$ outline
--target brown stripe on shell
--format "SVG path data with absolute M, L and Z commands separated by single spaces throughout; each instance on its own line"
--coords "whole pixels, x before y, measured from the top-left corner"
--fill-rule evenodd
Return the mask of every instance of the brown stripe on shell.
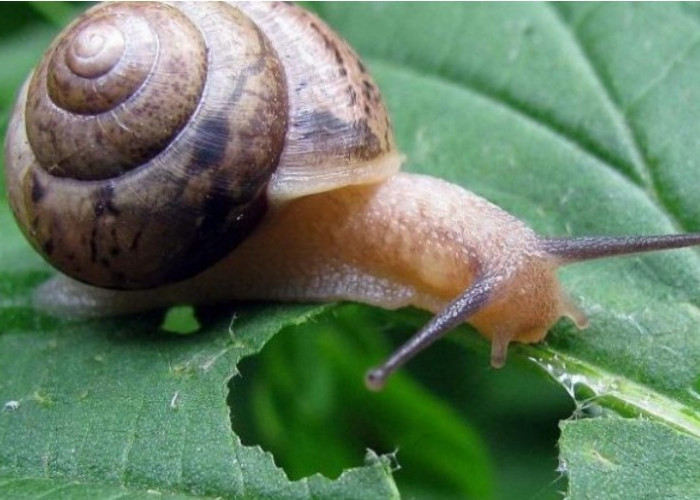
M 333 154 L 327 149 L 334 145 L 334 136 L 339 133 L 347 132 L 349 124 L 338 119 L 336 115 L 325 110 L 298 115 L 292 125 L 305 132 L 301 135 L 302 139 L 313 141 L 318 144 L 317 149 L 319 153 L 327 152 Z M 365 118 L 351 124 L 352 134 L 357 140 L 348 145 L 348 152 L 354 158 L 361 160 L 370 160 L 376 156 L 381 147 L 381 141 L 373 132 Z
M 36 203 L 40 202 L 44 195 L 45 191 L 43 187 L 35 174 L 33 174 L 32 180 L 31 197 L 32 203 Z
M 400 162 L 396 150 L 387 111 L 379 92 L 351 47 L 316 16 L 292 4 L 260 3 L 241 3 L 240 8 L 250 15 L 264 29 L 285 65 L 286 78 L 289 83 L 290 123 L 286 146 L 274 181 L 275 185 L 286 185 L 282 199 L 320 191 L 339 188 L 352 183 L 376 182 L 397 170 Z M 393 157 L 394 166 L 382 164 L 383 159 Z M 272 195 L 279 196 L 274 189 Z

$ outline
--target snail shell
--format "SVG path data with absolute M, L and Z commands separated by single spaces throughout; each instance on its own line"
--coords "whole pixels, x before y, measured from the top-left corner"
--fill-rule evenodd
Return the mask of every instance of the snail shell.
M 6 140 L 6 174 L 11 208 L 31 244 L 59 270 L 81 281 L 109 288 L 147 288 L 191 277 L 229 253 L 256 227 L 266 212 L 294 198 L 350 185 L 378 182 L 396 172 L 400 164 L 386 110 L 373 81 L 351 48 L 314 15 L 287 4 L 161 3 L 99 4 L 67 27 L 50 48 L 19 95 Z

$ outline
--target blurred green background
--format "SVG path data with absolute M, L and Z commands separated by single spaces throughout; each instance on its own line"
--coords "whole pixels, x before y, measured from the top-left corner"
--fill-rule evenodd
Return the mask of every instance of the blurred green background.
M 293 480 L 317 472 L 336 478 L 344 468 L 360 465 L 367 449 L 396 454 L 396 480 L 405 498 L 448 498 L 468 496 L 502 498 L 560 498 L 567 488 L 566 478 L 557 471 L 558 422 L 574 413 L 574 403 L 565 391 L 529 364 L 515 360 L 498 372 L 488 367 L 487 344 L 465 328 L 462 333 L 437 344 L 393 380 L 385 393 L 370 393 L 362 386 L 362 374 L 426 320 L 427 315 L 413 310 L 402 311 L 387 324 L 387 315 L 368 307 L 348 305 L 334 312 L 335 318 L 298 328 L 287 328 L 265 347 L 261 355 L 246 360 L 238 367 L 242 376 L 233 378 L 232 407 L 246 409 L 232 415 L 232 427 L 246 445 L 258 444 L 272 453 Z M 87 4 L 45 3 L 0 4 L 0 125 L 4 134 L 10 106 L 21 81 L 38 60 L 54 34 Z M 455 348 L 455 342 L 470 343 L 470 349 Z M 188 322 L 186 315 L 178 321 Z

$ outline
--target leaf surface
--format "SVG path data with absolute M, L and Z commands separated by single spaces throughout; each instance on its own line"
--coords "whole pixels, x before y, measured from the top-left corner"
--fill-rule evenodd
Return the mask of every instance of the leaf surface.
M 642 234 L 700 230 L 700 119 L 700 28 L 697 7 L 677 4 L 375 4 L 314 6 L 366 59 L 390 107 L 400 147 L 407 156 L 406 169 L 446 178 L 485 196 L 547 235 Z M 261 448 L 243 446 L 229 426 L 240 408 L 227 406 L 228 382 L 241 358 L 258 352 L 276 333 L 294 325 L 302 329 L 321 319 L 339 327 L 338 306 L 276 305 L 237 307 L 237 317 L 203 311 L 198 334 L 183 337 L 163 334 L 160 314 L 113 321 L 57 321 L 30 309 L 31 291 L 51 273 L 22 240 L 5 206 L 0 212 L 0 408 L 0 482 L 0 493 L 50 497 L 147 496 L 151 490 L 171 496 L 344 497 L 396 497 L 389 458 L 369 454 L 366 467 L 349 469 L 333 481 L 318 475 L 292 482 Z M 579 264 L 561 272 L 566 288 L 591 318 L 591 326 L 582 333 L 563 320 L 542 345 L 512 348 L 511 357 L 531 360 L 580 399 L 583 413 L 610 412 L 627 417 L 569 422 L 562 425 L 561 460 L 570 479 L 571 498 L 597 497 L 611 490 L 602 477 L 614 478 L 621 498 L 636 484 L 654 484 L 685 497 L 697 496 L 695 449 L 700 438 L 700 313 L 700 257 L 694 249 L 656 255 Z M 55 29 L 43 24 L 28 31 L 17 30 L 4 37 L 0 57 L 12 70 L 0 75 L 0 123 L 5 123 L 13 93 Z M 470 436 L 469 424 L 457 428 L 451 416 L 430 397 L 405 385 L 391 415 L 399 430 L 419 422 Z M 474 463 L 486 481 L 461 484 L 458 491 L 492 495 L 488 464 L 476 436 L 449 449 L 466 470 Z M 432 449 L 435 458 L 420 462 L 439 478 L 457 477 Z M 465 329 L 452 338 L 481 353 L 486 344 Z M 432 420 L 401 417 L 424 408 Z M 401 314 L 384 313 L 385 322 L 401 322 Z M 341 367 L 350 358 L 335 354 Z

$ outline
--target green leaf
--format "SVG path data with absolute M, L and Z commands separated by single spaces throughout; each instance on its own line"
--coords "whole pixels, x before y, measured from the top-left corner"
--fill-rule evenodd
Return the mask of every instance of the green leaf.
M 696 438 L 673 430 L 656 422 L 637 419 L 629 421 L 614 418 L 563 422 L 561 446 L 563 460 L 562 469 L 571 475 L 571 488 L 569 498 L 574 499 L 597 498 L 605 491 L 605 498 L 629 498 L 632 492 L 642 492 L 646 498 L 698 498 L 700 491 L 698 472 L 700 468 L 700 444 Z
M 93 489 L 117 486 L 134 493 L 153 491 L 204 496 L 237 496 L 306 498 L 316 496 L 390 497 L 395 495 L 388 459 L 369 454 L 366 468 L 346 471 L 336 482 L 317 476 L 290 483 L 272 461 L 272 457 L 257 447 L 243 447 L 230 430 L 226 383 L 241 358 L 256 352 L 282 327 L 305 322 L 322 313 L 325 306 L 267 307 L 240 309 L 236 321 L 207 323 L 204 334 L 185 337 L 166 335 L 158 330 L 159 317 L 141 317 L 109 322 L 67 322 L 43 320 L 34 329 L 29 323 L 3 332 L 0 338 L 3 361 L 0 371 L 0 394 L 6 408 L 0 415 L 0 484 L 17 488 L 47 488 L 47 492 L 69 486 L 85 497 Z M 38 484 L 31 479 L 56 479 Z M 5 312 L 2 323 L 8 324 L 10 319 Z
M 467 360 L 446 342 L 432 350 L 445 357 L 416 373 L 440 395 L 432 395 L 403 373 L 386 392 L 362 400 L 359 372 L 388 349 L 375 338 L 391 333 L 394 342 L 404 338 L 426 316 L 336 306 L 236 306 L 235 322 L 226 310 L 197 310 L 197 334 L 166 335 L 160 313 L 111 321 L 57 321 L 30 308 L 31 292 L 51 273 L 22 240 L 5 206 L 0 211 L 0 406 L 0 484 L 0 496 L 86 497 L 116 495 L 303 497 L 396 497 L 395 476 L 403 491 L 422 496 L 524 496 L 530 458 L 539 438 L 527 441 L 538 419 L 551 423 L 550 403 L 540 398 L 545 389 L 518 371 L 509 378 L 468 364 L 486 365 L 485 343 L 465 328 L 451 337 L 478 355 Z M 388 102 L 407 169 L 446 178 L 491 199 L 547 235 L 634 234 L 700 230 L 700 141 L 700 32 L 698 7 L 681 4 L 371 4 L 312 5 L 364 55 Z M 695 250 L 580 264 L 561 272 L 565 286 L 590 317 L 591 325 L 584 333 L 561 321 L 544 344 L 511 349 L 511 364 L 529 363 L 542 369 L 585 404 L 584 414 L 611 413 L 633 418 L 600 419 L 564 423 L 561 450 L 571 497 L 632 496 L 643 483 L 650 493 L 697 497 L 697 448 L 700 437 L 700 260 Z M 0 43 L 0 123 L 4 123 L 16 89 L 56 29 L 39 20 L 4 33 Z M 294 482 L 257 446 L 244 446 L 230 428 L 244 423 L 249 410 L 261 442 L 270 443 Z M 401 443 L 395 459 L 407 468 L 392 475 L 390 457 L 371 454 L 362 468 L 356 458 L 358 444 L 391 453 Z M 499 447 L 508 447 L 521 472 L 491 471 Z M 255 377 L 234 377 L 240 359 L 255 354 L 282 330 L 257 359 Z M 329 463 L 333 481 L 293 462 L 295 455 Z M 450 390 L 459 393 L 448 407 L 440 398 Z
M 28 4 L 38 17 L 43 19 L 52 25 L 61 28 L 70 22 L 80 13 L 85 10 L 86 6 L 79 3 L 73 2 L 56 1 L 52 2 L 30 1 Z
M 336 5 L 323 5 L 323 12 L 370 61 L 389 102 L 402 149 L 407 153 L 409 170 L 433 173 L 468 187 L 524 218 L 541 233 L 556 235 L 664 233 L 700 229 L 700 150 L 700 91 L 695 83 L 700 76 L 699 17 L 678 4 L 574 4 L 482 4 L 403 7 L 383 4 L 351 9 Z M 561 272 L 568 290 L 590 316 L 591 326 L 583 333 L 562 321 L 543 345 L 514 350 L 534 360 L 571 391 L 625 415 L 644 415 L 664 425 L 700 438 L 699 366 L 700 352 L 700 260 L 695 249 L 669 253 L 581 264 Z M 572 493 L 579 488 L 576 464 L 569 464 Z M 674 468 L 672 462 L 660 460 L 659 469 L 646 469 L 651 474 Z M 620 474 L 635 474 L 632 465 L 621 463 Z M 606 492 L 601 484 L 589 485 L 598 497 Z

